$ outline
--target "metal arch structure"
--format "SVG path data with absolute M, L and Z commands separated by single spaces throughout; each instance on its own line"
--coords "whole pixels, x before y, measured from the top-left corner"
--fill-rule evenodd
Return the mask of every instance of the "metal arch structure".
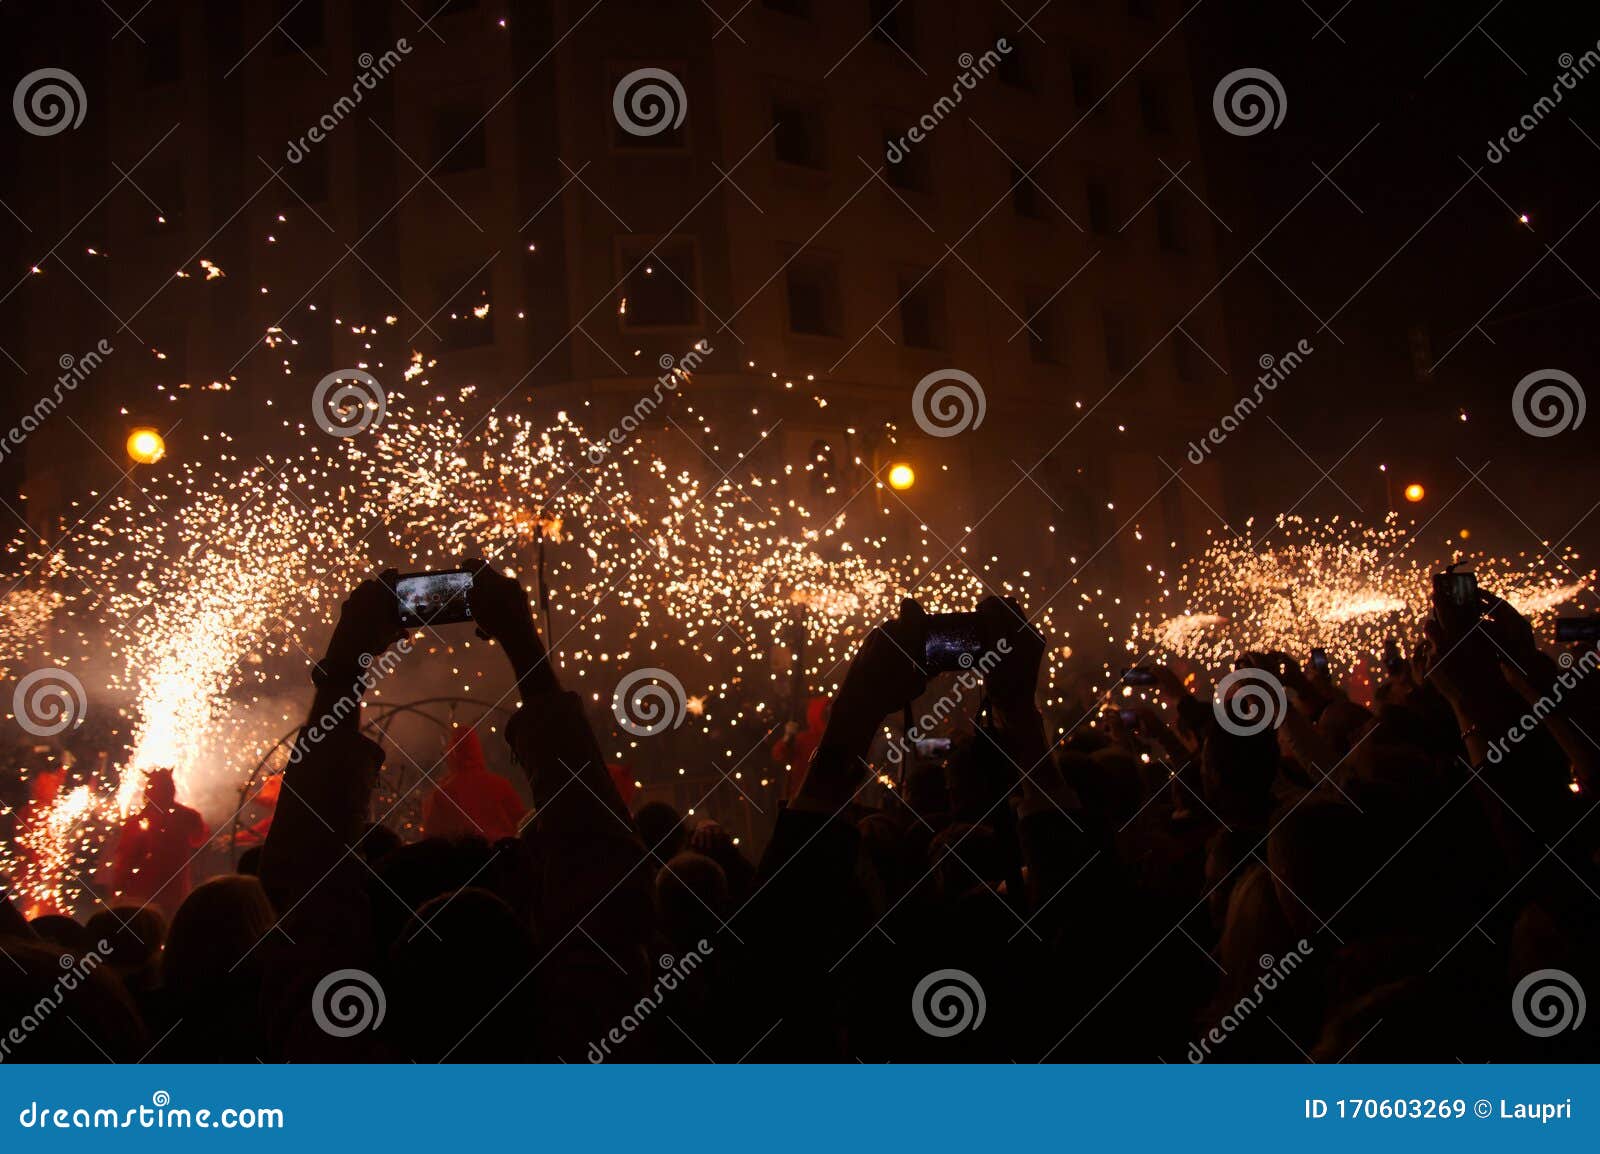
M 482 710 L 481 717 L 499 713 L 508 721 L 514 714 L 514 710 L 502 704 L 465 696 L 437 696 L 407 702 L 385 703 L 369 711 L 371 715 L 363 721 L 360 732 L 383 746 L 391 744 L 387 730 L 390 723 L 397 716 L 412 714 L 434 723 L 446 734 L 451 730 L 458 707 L 473 706 Z M 228 839 L 228 852 L 236 862 L 239 854 L 237 839 L 244 825 L 244 813 L 268 772 L 267 767 L 279 751 L 292 744 L 303 726 L 296 725 L 284 733 L 258 761 L 240 788 L 239 801 L 232 819 Z M 380 779 L 397 798 L 403 799 L 413 793 L 425 773 L 407 758 L 405 764 L 395 767 L 387 761 Z M 448 707 L 444 717 L 429 711 L 428 707 Z

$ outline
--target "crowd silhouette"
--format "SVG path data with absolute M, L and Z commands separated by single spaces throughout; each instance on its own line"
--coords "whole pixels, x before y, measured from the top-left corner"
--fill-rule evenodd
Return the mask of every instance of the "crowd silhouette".
M 534 799 L 530 814 L 468 736 L 456 742 L 425 815 L 427 837 L 408 845 L 369 818 L 382 750 L 359 731 L 364 669 L 402 635 L 388 579 L 366 580 L 344 602 L 263 843 L 231 874 L 189 888 L 187 863 L 205 830 L 173 797 L 171 775 L 151 774 L 145 806 L 129 819 L 116 865 L 126 897 L 87 922 L 0 904 L 0 1040 L 7 1061 L 1488 1061 L 1593 1059 L 1595 1030 L 1582 1028 L 1583 989 L 1597 989 L 1600 824 L 1588 821 L 1600 779 L 1600 687 L 1592 645 L 1552 656 L 1514 608 L 1486 592 L 1467 609 L 1440 601 L 1369 707 L 1353 701 L 1325 671 L 1280 653 L 1241 654 L 1237 668 L 1283 688 L 1283 707 L 1268 725 L 1232 723 L 1255 706 L 1157 665 L 1144 670 L 1151 687 L 1051 742 L 1035 698 L 1045 641 L 1013 603 L 990 597 L 977 608 L 988 636 L 1007 642 L 984 670 L 980 719 L 948 749 L 907 758 L 898 790 L 863 793 L 885 767 L 871 756 L 885 720 L 938 685 L 920 660 L 922 619 L 914 602 L 863 640 L 835 697 L 790 739 L 806 767 L 755 862 L 723 827 L 654 802 L 629 812 L 578 697 L 560 685 L 517 580 L 475 564 L 473 619 L 509 660 L 522 707 L 504 733 Z M 1529 976 L 1557 972 L 1569 1012 L 1557 1023 Z

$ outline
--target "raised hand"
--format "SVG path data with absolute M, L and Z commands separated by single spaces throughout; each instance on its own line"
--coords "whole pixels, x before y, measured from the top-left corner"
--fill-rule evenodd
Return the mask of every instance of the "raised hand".
M 364 581 L 353 590 L 341 607 L 340 615 L 322 663 L 323 669 L 343 673 L 363 667 L 403 636 L 393 585 L 397 573 L 387 569 L 377 578 Z
M 925 629 L 922 609 L 914 601 L 905 600 L 896 619 L 871 630 L 852 661 L 829 714 L 826 741 L 864 752 L 876 727 L 888 713 L 918 698 L 926 688 L 927 676 L 922 666 L 922 652 Z
M 1045 637 L 1025 617 L 1014 600 L 990 596 L 980 602 L 976 610 L 986 623 L 985 635 L 993 639 L 1000 660 L 987 671 L 985 681 L 990 697 L 998 706 L 1011 707 L 1031 705 L 1034 699 L 1041 662 L 1046 649 Z M 1007 652 L 999 652 L 999 644 L 1004 641 Z
M 473 572 L 471 600 L 473 615 L 479 636 L 494 640 L 504 649 L 524 693 L 545 692 L 559 688 L 542 642 L 538 635 L 528 594 L 517 579 L 497 571 L 481 559 L 466 559 L 461 566 Z

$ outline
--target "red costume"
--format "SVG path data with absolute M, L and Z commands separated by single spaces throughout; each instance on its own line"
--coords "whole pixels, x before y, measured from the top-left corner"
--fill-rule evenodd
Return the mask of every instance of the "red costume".
M 171 770 L 155 770 L 147 774 L 144 806 L 125 821 L 115 862 L 116 890 L 121 903 L 155 906 L 170 918 L 192 888 L 191 862 L 196 850 L 206 844 L 210 832 L 198 811 L 178 804 Z
M 830 700 L 823 696 L 812 696 L 807 703 L 807 723 L 805 728 L 776 742 L 771 751 L 773 761 L 780 765 L 787 765 L 789 771 L 786 796 L 791 800 L 797 796 L 808 772 L 810 763 L 825 729 Z
M 488 769 L 476 732 L 469 729 L 462 732 L 447 751 L 448 772 L 424 798 L 422 807 L 423 829 L 426 836 L 452 838 L 480 836 L 492 843 L 517 836 L 526 807 L 512 784 Z

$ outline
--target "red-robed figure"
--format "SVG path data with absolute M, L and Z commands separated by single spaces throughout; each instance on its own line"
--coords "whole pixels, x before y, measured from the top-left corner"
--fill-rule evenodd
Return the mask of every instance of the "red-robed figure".
M 447 773 L 425 797 L 422 808 L 424 834 L 429 837 L 458 838 L 480 836 L 491 843 L 517 836 L 526 807 L 511 783 L 488 769 L 482 748 L 475 730 L 465 729 L 447 749 Z
M 172 770 L 151 770 L 146 776 L 145 805 L 125 821 L 115 861 L 116 890 L 122 904 L 152 905 L 170 917 L 192 889 L 191 862 L 196 851 L 208 841 L 208 831 L 200 813 L 177 802 Z

